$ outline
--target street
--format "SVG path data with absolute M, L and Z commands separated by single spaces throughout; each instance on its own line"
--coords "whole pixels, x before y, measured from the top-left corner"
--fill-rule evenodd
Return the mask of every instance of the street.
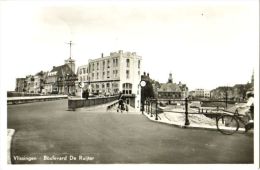
M 8 105 L 8 128 L 16 129 L 13 139 L 11 153 L 12 163 L 17 164 L 47 164 L 51 163 L 60 164 L 68 163 L 72 164 L 83 163 L 124 163 L 168 163 L 173 164 L 214 163 L 253 163 L 254 157 L 253 138 L 253 134 L 236 134 L 227 136 L 215 131 L 199 129 L 185 129 L 149 121 L 145 116 L 138 114 L 132 114 L 112 112 L 107 112 L 103 109 L 90 111 L 79 110 L 73 111 L 67 111 L 67 100 L 56 100 L 43 102 L 15 105 Z

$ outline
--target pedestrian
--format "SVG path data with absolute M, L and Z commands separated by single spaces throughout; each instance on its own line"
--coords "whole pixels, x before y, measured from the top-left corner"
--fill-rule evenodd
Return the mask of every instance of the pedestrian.
M 89 90 L 87 89 L 85 93 L 85 99 L 87 100 L 89 97 Z
M 248 121 L 249 120 L 247 125 L 245 126 L 246 130 L 253 126 L 254 110 L 254 93 L 252 92 L 248 92 L 247 95 L 247 103 L 243 105 L 238 107 L 238 108 L 243 109 L 244 109 L 243 113 L 241 114 L 245 113 L 243 114 L 248 117 Z
M 84 89 L 82 93 L 82 98 L 85 98 L 86 94 L 86 91 Z
M 119 93 L 118 104 L 119 102 L 118 109 L 122 110 L 121 111 L 121 113 L 124 109 L 125 111 L 124 104 L 125 97 L 120 91 Z

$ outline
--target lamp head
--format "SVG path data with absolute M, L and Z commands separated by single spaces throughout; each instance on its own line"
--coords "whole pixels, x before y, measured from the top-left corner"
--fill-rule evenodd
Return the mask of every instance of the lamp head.
M 146 85 L 146 81 L 142 80 L 140 83 L 141 87 L 147 86 Z

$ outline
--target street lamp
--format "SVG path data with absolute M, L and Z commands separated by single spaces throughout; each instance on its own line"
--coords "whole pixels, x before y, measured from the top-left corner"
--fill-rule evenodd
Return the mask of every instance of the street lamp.
M 146 85 L 147 84 L 146 81 L 142 80 L 139 82 L 139 86 L 141 87 L 141 110 L 143 115 L 144 107 L 144 101 L 142 99 L 142 90 Z

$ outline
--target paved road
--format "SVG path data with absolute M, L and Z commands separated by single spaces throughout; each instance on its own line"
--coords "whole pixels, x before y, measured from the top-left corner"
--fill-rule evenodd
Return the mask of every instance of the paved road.
M 124 114 L 102 111 L 102 108 L 98 109 L 88 110 L 81 109 L 76 111 L 67 111 L 67 100 L 60 100 L 56 101 L 51 101 L 8 106 L 8 128 L 12 128 L 16 130 L 12 144 L 12 163 L 55 163 L 57 164 L 70 163 L 74 164 L 79 163 L 170 163 L 174 164 L 205 163 L 253 163 L 253 134 L 235 134 L 231 136 L 223 135 L 217 131 L 213 131 L 194 129 L 185 129 L 162 124 L 149 121 L 145 116 L 136 114 Z M 66 159 L 64 160 L 54 160 L 56 159 Z

